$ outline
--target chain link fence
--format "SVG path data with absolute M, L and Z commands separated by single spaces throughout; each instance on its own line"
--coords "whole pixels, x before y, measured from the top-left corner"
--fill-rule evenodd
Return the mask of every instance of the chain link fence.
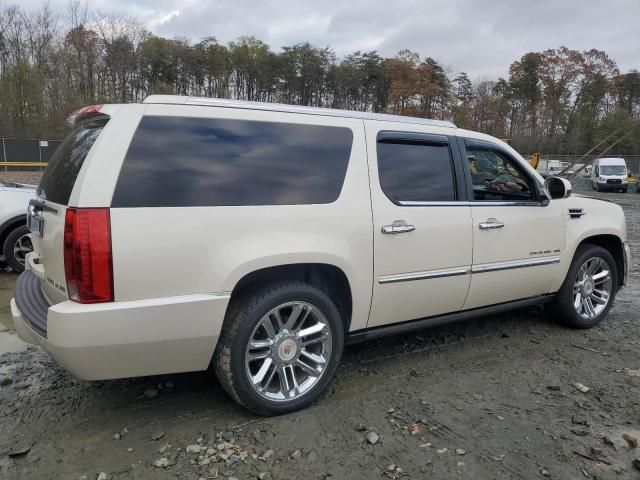
M 42 170 L 53 154 L 62 141 L 58 140 L 29 139 L 1 138 L 0 147 L 0 170 L 4 171 L 13 170 Z
M 572 166 L 576 164 L 585 164 L 590 165 L 595 159 L 599 157 L 598 155 L 590 155 L 586 156 L 578 155 L 566 155 L 544 154 L 540 154 L 540 160 L 551 160 L 569 163 Z M 616 155 L 615 157 L 624 158 L 627 165 L 627 169 L 636 176 L 640 174 L 640 155 Z M 613 157 L 615 156 L 613 155 L 603 155 L 602 158 Z

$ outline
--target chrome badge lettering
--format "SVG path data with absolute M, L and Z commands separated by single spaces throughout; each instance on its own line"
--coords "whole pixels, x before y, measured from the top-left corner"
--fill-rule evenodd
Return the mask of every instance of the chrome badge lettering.
M 65 293 L 66 293 L 66 288 L 62 285 L 58 283 L 49 277 L 46 277 L 46 279 L 47 283 L 48 283 L 57 289 Z

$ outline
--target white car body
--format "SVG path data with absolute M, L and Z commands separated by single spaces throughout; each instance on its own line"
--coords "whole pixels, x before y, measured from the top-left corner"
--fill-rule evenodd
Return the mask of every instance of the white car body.
M 101 111 L 111 117 L 85 160 L 66 206 L 43 199 L 44 237 L 36 237 L 26 274 L 35 275 L 46 302 L 46 331 L 39 331 L 13 299 L 10 307 L 18 333 L 25 340 L 41 346 L 66 368 L 82 379 L 104 379 L 201 370 L 209 367 L 233 291 L 250 275 L 292 265 L 326 265 L 340 272 L 348 282 L 351 304 L 346 332 L 354 339 L 404 330 L 409 320 L 418 320 L 422 326 L 472 314 L 485 306 L 497 310 L 535 303 L 555 293 L 562 285 L 577 247 L 587 238 L 616 242 L 620 267 L 628 262 L 625 218 L 619 205 L 576 195 L 549 201 L 542 190 L 543 179 L 515 150 L 490 136 L 460 129 L 445 122 L 329 110 L 155 95 L 139 105 L 105 105 Z M 139 123 L 147 116 L 242 120 L 349 128 L 353 138 L 346 174 L 338 199 L 327 204 L 121 208 L 112 205 L 122 166 Z M 431 202 L 403 205 L 392 202 L 381 189 L 375 139 L 381 132 L 446 137 L 453 152 L 461 139 L 489 143 L 512 157 L 541 192 L 540 202 Z M 63 232 L 67 206 L 110 209 L 114 302 L 85 304 L 70 300 L 65 276 Z M 382 232 L 393 225 L 416 227 L 414 232 L 389 235 Z M 483 224 L 497 218 L 506 228 L 484 230 Z M 622 267 L 619 286 L 624 280 Z
M 7 235 L 17 228 L 26 224 L 26 216 L 29 200 L 35 197 L 35 185 L 18 184 L 0 181 L 0 250 L 1 250 Z
M 6 224 L 7 222 L 11 222 L 20 217 L 25 221 L 27 208 L 30 199 L 35 196 L 35 186 L 31 185 L 15 184 L 8 182 L 4 182 L 0 181 L 0 225 Z
M 591 173 L 591 179 L 593 188 L 599 191 L 614 190 L 620 190 L 627 191 L 628 187 L 628 172 L 625 160 L 622 158 L 601 158 L 594 161 Z
M 561 172 L 566 168 L 570 166 L 570 163 L 558 160 L 540 159 L 538 165 L 537 169 L 538 173 L 544 177 L 553 176 Z

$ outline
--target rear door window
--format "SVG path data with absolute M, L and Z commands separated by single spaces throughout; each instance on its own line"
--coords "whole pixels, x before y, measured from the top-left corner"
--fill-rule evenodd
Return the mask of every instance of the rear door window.
M 339 127 L 224 119 L 158 116 L 146 116 L 142 120 L 133 138 L 121 170 L 112 201 L 112 207 L 165 207 L 318 204 L 331 203 L 339 197 L 344 181 L 352 148 L 353 136 L 351 129 Z
M 44 199 L 58 204 L 67 205 L 74 185 L 81 168 L 89 152 L 102 131 L 108 119 L 100 119 L 83 123 L 74 129 L 57 149 L 49 161 L 48 165 L 44 172 L 37 190 L 37 194 Z
M 377 147 L 378 166 L 380 183 L 383 191 L 393 203 L 448 201 L 456 201 L 456 188 L 451 154 L 448 144 L 426 144 L 403 142 L 395 140 L 389 141 L 379 141 Z

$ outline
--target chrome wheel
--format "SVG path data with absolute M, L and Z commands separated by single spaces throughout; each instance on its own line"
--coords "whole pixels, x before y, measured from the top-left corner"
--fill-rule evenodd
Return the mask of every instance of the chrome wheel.
M 245 354 L 245 370 L 248 381 L 254 391 L 264 398 L 273 401 L 289 401 L 301 397 L 315 385 L 325 372 L 331 356 L 332 346 L 332 334 L 330 325 L 324 314 L 312 304 L 302 301 L 294 301 L 282 304 L 274 308 L 264 315 L 253 330 Z
M 602 313 L 607 306 L 611 297 L 613 285 L 611 267 L 607 261 L 600 257 L 592 257 L 583 264 L 578 271 L 573 290 L 574 307 L 576 311 L 582 318 L 589 319 L 593 319 Z
M 33 252 L 33 247 L 31 238 L 29 233 L 18 238 L 14 244 L 13 249 L 13 255 L 16 260 L 20 265 L 24 266 L 25 264 L 27 254 Z

